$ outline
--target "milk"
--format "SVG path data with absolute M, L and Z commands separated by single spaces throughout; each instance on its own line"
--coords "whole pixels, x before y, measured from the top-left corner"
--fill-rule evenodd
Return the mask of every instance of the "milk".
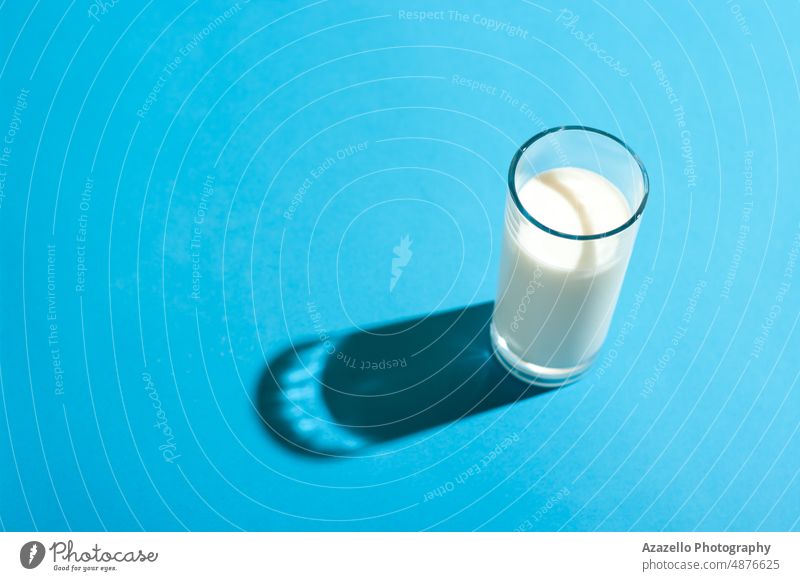
M 492 325 L 493 340 L 500 359 L 512 372 L 541 385 L 558 385 L 574 378 L 588 368 L 605 339 L 627 266 L 638 222 L 616 234 L 592 240 L 576 240 L 556 235 L 534 224 L 510 201 L 507 206 L 499 284 Z M 546 228 L 568 235 L 586 236 L 607 233 L 625 224 L 632 215 L 631 208 L 626 198 L 614 184 L 595 172 L 574 167 L 561 167 L 540 173 L 518 188 L 519 201 L 528 213 Z

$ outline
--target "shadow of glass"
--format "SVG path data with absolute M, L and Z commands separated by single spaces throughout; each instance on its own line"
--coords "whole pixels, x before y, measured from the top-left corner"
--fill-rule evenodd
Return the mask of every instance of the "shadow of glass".
M 489 332 L 493 304 L 491 302 L 363 330 L 345 332 L 326 339 L 291 345 L 268 362 L 258 389 L 258 411 L 270 434 L 294 451 L 319 456 L 348 456 L 374 443 L 408 435 L 532 396 L 553 391 L 529 386 L 512 377 L 494 357 Z

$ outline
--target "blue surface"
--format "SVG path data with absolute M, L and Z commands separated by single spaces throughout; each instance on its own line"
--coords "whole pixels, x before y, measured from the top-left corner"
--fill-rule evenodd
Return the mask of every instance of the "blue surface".
M 800 6 L 786 2 L 580 2 L 568 14 L 550 2 L 192 2 L 44 3 L 5 0 L 0 6 L 0 134 L 4 134 L 1 201 L 0 524 L 6 530 L 229 530 L 738 530 L 800 529 L 799 207 L 797 34 Z M 608 341 L 594 372 L 572 387 L 364 448 L 352 459 L 298 455 L 269 434 L 256 411 L 258 384 L 270 359 L 290 342 L 494 299 L 507 166 L 517 146 L 544 127 L 586 124 L 618 134 L 639 154 L 650 172 L 651 196 Z M 412 239 L 410 258 L 391 292 L 393 249 L 405 234 Z M 422 9 L 443 11 L 422 22 L 409 13 Z

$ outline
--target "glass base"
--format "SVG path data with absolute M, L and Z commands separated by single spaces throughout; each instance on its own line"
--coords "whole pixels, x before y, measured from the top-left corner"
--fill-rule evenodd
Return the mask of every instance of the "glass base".
M 549 388 L 556 388 L 571 384 L 580 379 L 593 364 L 594 356 L 586 362 L 571 368 L 544 367 L 524 360 L 510 350 L 507 342 L 497 331 L 493 320 L 490 326 L 491 338 L 495 356 L 508 371 L 517 378 L 536 387 Z

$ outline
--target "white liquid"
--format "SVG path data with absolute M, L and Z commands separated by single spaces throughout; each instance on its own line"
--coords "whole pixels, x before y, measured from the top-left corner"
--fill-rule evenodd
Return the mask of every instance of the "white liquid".
M 511 367 L 521 367 L 546 379 L 560 379 L 579 372 L 589 365 L 604 341 L 625 273 L 637 224 L 616 235 L 589 241 L 577 241 L 548 233 L 525 219 L 511 203 L 507 211 L 499 289 L 493 320 L 498 345 Z M 519 200 L 528 213 L 546 227 L 570 235 L 587 235 L 604 233 L 623 225 L 632 214 L 625 196 L 610 182 L 595 172 L 577 168 L 565 167 L 547 171 L 530 180 L 518 192 Z

